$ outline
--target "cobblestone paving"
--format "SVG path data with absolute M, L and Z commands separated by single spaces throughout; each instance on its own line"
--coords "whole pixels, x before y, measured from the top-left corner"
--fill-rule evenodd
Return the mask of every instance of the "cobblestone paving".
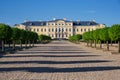
M 81 44 L 77 45 L 66 41 L 54 41 L 48 44 L 37 44 L 36 47 L 27 49 L 28 50 L 19 51 L 14 54 L 8 54 L 1 57 L 0 58 L 0 80 L 120 80 L 120 57 L 119 53 L 118 55 L 105 54 L 98 50 L 90 49 L 80 45 Z

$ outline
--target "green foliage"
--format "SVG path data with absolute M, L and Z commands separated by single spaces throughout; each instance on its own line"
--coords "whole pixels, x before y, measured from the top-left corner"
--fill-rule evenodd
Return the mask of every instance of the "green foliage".
M 9 40 L 11 37 L 12 31 L 10 26 L 5 24 L 0 24 L 0 40 Z
M 89 39 L 89 32 L 85 32 L 85 34 L 84 32 L 82 36 L 83 40 L 88 41 Z
M 12 35 L 11 39 L 14 40 L 19 40 L 20 38 L 21 30 L 17 28 L 12 28 Z
M 46 35 L 39 35 L 38 40 L 42 42 L 44 41 L 48 41 L 51 40 L 51 37 Z
M 109 41 L 110 40 L 108 31 L 109 29 L 107 26 L 105 29 L 104 27 L 101 31 L 100 29 L 99 37 L 100 35 L 100 40 L 105 41 Z
M 120 40 L 120 24 L 116 24 L 112 26 L 109 30 L 110 39 L 113 41 L 118 40 Z
M 100 34 L 99 36 L 101 29 L 97 29 L 93 31 L 93 39 L 95 40 L 99 40 L 100 38 Z
M 78 34 L 76 35 L 70 36 L 69 39 L 71 41 L 80 41 L 81 38 L 82 40 L 82 35 Z

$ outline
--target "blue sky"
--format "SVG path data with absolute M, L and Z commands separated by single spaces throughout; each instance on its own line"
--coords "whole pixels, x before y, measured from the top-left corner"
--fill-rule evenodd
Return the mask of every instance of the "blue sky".
M 13 25 L 17 23 L 21 23 L 25 20 L 36 21 L 43 20 L 51 20 L 55 17 L 56 18 L 61 19 L 65 17 L 69 20 L 79 20 L 83 21 L 96 20 L 96 22 L 101 23 L 103 23 L 107 25 L 107 26 L 111 26 L 113 24 L 120 24 L 120 0 L 0 0 L 0 22 L 5 23 L 11 25 Z

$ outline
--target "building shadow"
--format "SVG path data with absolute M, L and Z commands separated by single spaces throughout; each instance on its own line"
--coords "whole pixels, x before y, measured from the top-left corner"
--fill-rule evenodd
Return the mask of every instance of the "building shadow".
M 0 68 L 0 72 L 4 72 L 17 71 L 33 72 L 38 73 L 65 73 L 80 72 L 88 72 L 103 71 L 118 70 L 120 70 L 120 66 L 101 66 L 97 67 L 81 67 L 67 68 L 63 68 L 49 67 L 20 67 L 6 68 Z

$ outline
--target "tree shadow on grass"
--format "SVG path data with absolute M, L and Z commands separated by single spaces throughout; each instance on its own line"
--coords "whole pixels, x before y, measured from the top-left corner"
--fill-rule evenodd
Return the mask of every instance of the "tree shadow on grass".
M 0 68 L 0 72 L 4 72 L 17 71 L 33 72 L 40 73 L 65 73 L 80 72 L 88 72 L 103 71 L 116 70 L 120 70 L 120 67 L 118 66 L 100 66 L 98 67 L 81 67 L 67 68 L 63 68 L 49 67 L 20 67 L 6 68 Z

